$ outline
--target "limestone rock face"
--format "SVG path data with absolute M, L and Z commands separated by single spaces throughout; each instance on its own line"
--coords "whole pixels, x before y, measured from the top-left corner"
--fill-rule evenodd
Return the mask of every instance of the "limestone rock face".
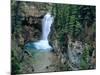
M 82 44 L 83 43 L 79 41 L 71 42 L 73 41 L 69 41 L 68 48 L 68 55 L 70 63 L 74 65 L 72 66 L 79 68 L 80 66 L 80 62 L 82 54 L 84 49 Z

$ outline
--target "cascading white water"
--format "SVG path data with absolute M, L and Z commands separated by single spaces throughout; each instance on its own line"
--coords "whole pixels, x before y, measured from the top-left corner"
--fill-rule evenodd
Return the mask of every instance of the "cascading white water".
M 53 23 L 53 17 L 49 14 L 51 13 L 47 13 L 42 20 L 42 36 L 41 40 L 48 40 L 48 36 L 50 32 L 50 28 L 52 23 Z
M 32 43 L 34 44 L 35 49 L 44 50 L 50 50 L 52 47 L 49 45 L 48 40 L 48 36 L 50 32 L 50 28 L 53 22 L 54 18 L 53 15 L 52 17 L 50 13 L 47 13 L 42 20 L 42 35 L 41 40 L 40 40 L 37 42 Z

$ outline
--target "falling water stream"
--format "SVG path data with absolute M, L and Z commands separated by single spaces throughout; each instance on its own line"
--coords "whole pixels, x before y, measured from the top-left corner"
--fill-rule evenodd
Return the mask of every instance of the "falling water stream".
M 48 36 L 50 32 L 50 28 L 53 22 L 53 18 L 54 20 L 53 16 L 50 15 L 50 13 L 47 13 L 42 20 L 42 35 L 41 40 L 40 40 L 37 42 L 35 42 L 33 43 L 35 48 L 39 50 L 47 50 L 45 51 L 50 50 L 53 48 L 49 45 L 48 40 Z

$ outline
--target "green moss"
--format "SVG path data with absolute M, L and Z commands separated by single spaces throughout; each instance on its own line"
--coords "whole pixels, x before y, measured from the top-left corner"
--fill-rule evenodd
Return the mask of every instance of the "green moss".
M 18 74 L 20 71 L 19 72 L 20 68 L 20 63 L 16 56 L 15 55 L 12 49 L 12 52 L 11 63 L 12 61 L 11 66 L 11 73 L 14 74 Z
M 89 57 L 89 45 L 87 45 L 84 49 L 82 57 L 80 66 L 82 70 L 83 69 L 84 71 L 84 69 L 88 69 L 89 67 L 89 59 L 88 61 Z

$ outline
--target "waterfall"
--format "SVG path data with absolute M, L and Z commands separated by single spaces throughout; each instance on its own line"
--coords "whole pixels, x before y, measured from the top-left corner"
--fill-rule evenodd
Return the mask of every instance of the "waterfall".
M 42 20 L 42 36 L 41 40 L 48 40 L 48 36 L 50 32 L 50 28 L 52 23 L 53 23 L 53 17 L 49 14 L 51 13 L 47 13 Z
M 53 22 L 54 18 L 53 15 L 52 17 L 50 13 L 47 13 L 42 20 L 42 31 L 41 40 L 38 41 L 33 43 L 33 44 L 35 48 L 35 49 L 42 50 L 49 50 L 53 48 L 49 45 L 48 39 L 48 36 L 50 32 L 50 28 Z

